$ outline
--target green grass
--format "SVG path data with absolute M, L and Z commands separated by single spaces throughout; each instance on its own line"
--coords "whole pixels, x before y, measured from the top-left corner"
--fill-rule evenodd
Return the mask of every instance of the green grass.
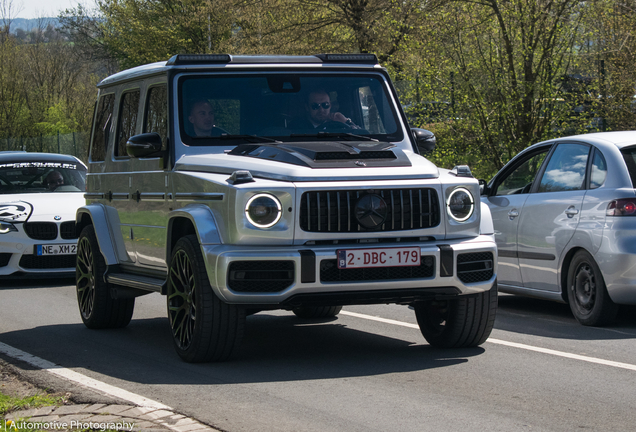
M 0 393 L 0 432 L 16 431 L 16 429 L 8 426 L 5 420 L 5 415 L 10 412 L 18 410 L 28 409 L 46 406 L 57 405 L 55 406 L 63 405 L 65 400 L 63 396 L 54 396 L 46 394 L 38 394 L 21 398 Z M 18 428 L 17 431 L 22 432 L 34 432 L 37 430 Z
M 64 404 L 64 398 L 60 396 L 53 396 L 45 394 L 30 396 L 22 398 L 10 396 L 0 393 L 0 415 L 4 416 L 6 414 L 13 411 L 53 405 L 59 406 Z

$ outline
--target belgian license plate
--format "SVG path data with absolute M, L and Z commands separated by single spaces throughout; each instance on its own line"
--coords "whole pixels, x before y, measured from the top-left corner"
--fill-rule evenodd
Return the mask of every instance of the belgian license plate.
M 420 256 L 421 252 L 419 247 L 399 247 L 397 248 L 354 249 L 337 250 L 338 269 L 343 269 L 381 267 L 412 266 L 420 266 Z
M 77 244 L 51 244 L 49 245 L 36 245 L 36 256 L 61 255 L 67 255 L 76 254 Z

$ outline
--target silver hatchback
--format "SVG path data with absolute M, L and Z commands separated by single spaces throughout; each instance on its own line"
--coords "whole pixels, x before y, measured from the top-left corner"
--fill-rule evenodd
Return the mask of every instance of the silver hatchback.
M 498 281 L 500 291 L 569 303 L 574 316 L 581 324 L 595 326 L 607 324 L 614 320 L 620 304 L 636 305 L 636 131 L 598 133 L 568 137 L 542 142 L 529 147 L 512 159 L 483 189 L 481 200 L 490 207 L 494 223 L 499 262 Z

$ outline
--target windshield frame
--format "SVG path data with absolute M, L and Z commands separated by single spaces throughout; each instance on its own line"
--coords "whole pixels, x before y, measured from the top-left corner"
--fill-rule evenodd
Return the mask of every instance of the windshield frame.
M 84 193 L 86 189 L 87 168 L 81 162 L 65 161 L 48 161 L 43 158 L 42 160 L 16 160 L 0 162 L 0 196 L 7 195 L 45 193 Z M 56 172 L 61 176 L 63 183 L 53 184 L 53 177 L 57 178 Z M 46 180 L 50 175 L 51 181 Z
M 301 142 L 329 140 L 336 141 L 344 139 L 340 135 L 348 133 L 365 136 L 359 140 L 372 139 L 385 142 L 401 142 L 406 138 L 402 124 L 402 117 L 396 106 L 397 102 L 387 77 L 381 71 L 357 70 L 335 70 L 315 69 L 303 70 L 284 68 L 256 71 L 250 70 L 222 71 L 224 72 L 213 71 L 181 72 L 174 75 L 174 95 L 174 108 L 178 115 L 175 122 L 175 136 L 187 147 L 213 146 L 228 147 L 248 143 L 274 141 L 285 142 Z M 311 132 L 303 129 L 298 132 L 289 128 L 286 134 L 273 133 L 269 134 L 231 134 L 208 137 L 192 137 L 187 131 L 184 99 L 185 98 L 184 83 L 194 79 L 215 78 L 244 78 L 295 77 L 299 79 L 315 78 L 317 82 L 322 82 L 340 78 L 348 79 L 374 79 L 377 83 L 376 89 L 381 90 L 381 101 L 376 104 L 384 113 L 384 117 L 379 117 L 388 125 L 394 126 L 395 130 L 384 133 L 370 133 L 366 130 L 354 129 L 328 130 L 337 133 L 313 134 L 305 132 Z M 306 88 L 292 91 L 276 91 L 271 93 L 294 93 L 300 95 Z M 374 95 L 374 102 L 378 95 Z

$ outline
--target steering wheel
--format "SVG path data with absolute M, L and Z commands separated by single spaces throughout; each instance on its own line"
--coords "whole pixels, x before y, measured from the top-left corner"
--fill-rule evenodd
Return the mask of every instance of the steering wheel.
M 351 129 L 351 126 L 348 125 L 344 123 L 332 120 L 331 120 L 322 124 L 317 128 L 321 130 L 326 130 L 331 129 L 338 130 Z

